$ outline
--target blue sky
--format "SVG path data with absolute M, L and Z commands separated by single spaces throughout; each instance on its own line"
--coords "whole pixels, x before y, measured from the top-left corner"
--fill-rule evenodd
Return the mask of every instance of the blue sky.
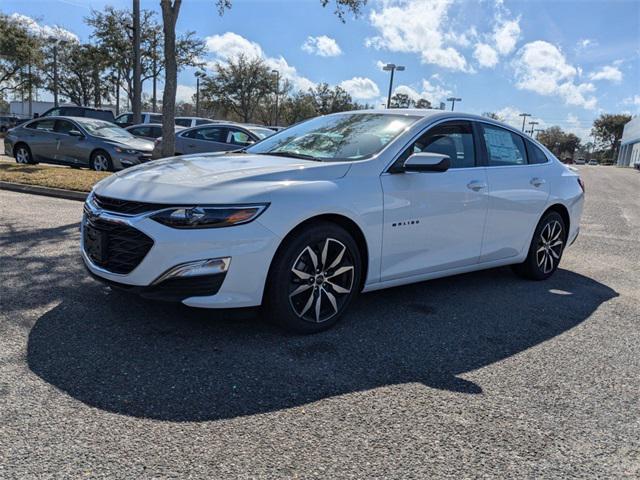
M 218 17 L 213 0 L 184 0 L 178 26 L 179 31 L 192 30 L 207 41 L 210 51 L 206 60 L 219 61 L 239 52 L 262 56 L 296 86 L 305 88 L 318 82 L 340 84 L 359 100 L 379 106 L 384 100 L 388 86 L 388 74 L 380 69 L 380 63 L 392 62 L 406 66 L 406 71 L 397 74 L 395 86 L 398 90 L 417 97 L 425 97 L 437 104 L 451 94 L 464 98 L 458 109 L 473 113 L 497 111 L 510 123 L 519 123 L 519 112 L 531 113 L 541 128 L 557 124 L 586 138 L 593 119 L 602 112 L 625 112 L 636 114 L 640 111 L 640 3 L 636 0 L 581 1 L 417 0 L 370 0 L 360 18 L 350 18 L 343 24 L 332 13 L 333 7 L 322 8 L 319 0 L 234 0 L 233 9 Z M 72 32 L 85 42 L 91 32 L 81 20 L 93 9 L 100 9 L 107 5 L 129 8 L 131 0 L 0 0 L 0 11 L 25 15 L 37 21 L 40 27 L 58 26 Z M 179 74 L 179 94 L 185 99 L 193 93 L 195 82 L 192 69 Z M 159 0 L 142 0 L 142 8 L 158 10 Z

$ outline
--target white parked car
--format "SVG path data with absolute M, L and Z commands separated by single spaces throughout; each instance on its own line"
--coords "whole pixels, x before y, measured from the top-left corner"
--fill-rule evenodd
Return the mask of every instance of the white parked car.
M 556 270 L 564 250 L 578 235 L 584 196 L 582 180 L 541 145 L 513 128 L 487 118 L 437 110 L 393 110 L 347 112 L 314 118 L 265 139 L 241 151 L 168 158 L 122 172 L 98 183 L 87 200 L 82 225 L 82 256 L 91 273 L 104 282 L 153 299 L 179 301 L 192 307 L 221 308 L 264 305 L 269 316 L 291 330 L 308 333 L 323 330 L 335 323 L 358 291 L 369 291 L 510 264 L 518 274 L 537 280 L 547 279 Z
M 188 128 L 207 124 L 216 123 L 216 121 L 210 119 L 199 117 L 175 117 L 175 125 L 183 127 Z

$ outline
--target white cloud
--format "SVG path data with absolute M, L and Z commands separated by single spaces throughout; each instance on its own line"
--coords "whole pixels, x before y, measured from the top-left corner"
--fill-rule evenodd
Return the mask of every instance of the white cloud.
M 176 101 L 181 102 L 186 102 L 188 103 L 193 102 L 193 98 L 196 93 L 196 89 L 195 87 L 182 84 L 177 85 L 176 97 Z
M 503 122 L 515 128 L 521 130 L 522 128 L 523 117 L 519 115 L 525 111 L 512 106 L 507 106 L 495 112 Z M 549 127 L 542 119 L 535 117 L 526 117 L 525 124 L 525 129 L 530 131 L 531 127 L 528 122 L 539 122 L 535 126 L 536 129 L 543 129 Z
M 258 43 L 249 40 L 233 32 L 227 32 L 221 35 L 213 35 L 205 38 L 206 49 L 216 57 L 222 59 L 234 58 L 242 54 L 249 58 L 260 58 L 264 56 L 263 50 Z
M 340 86 L 351 95 L 354 99 L 371 99 L 380 96 L 380 91 L 376 83 L 371 79 L 362 77 L 355 77 L 351 79 L 341 82 Z
M 590 39 L 586 38 L 588 39 L 582 39 L 577 42 L 577 48 L 580 49 L 586 49 L 592 47 L 598 46 L 598 42 L 594 40 Z
M 34 35 L 40 36 L 43 38 L 54 38 L 67 41 L 78 42 L 79 40 L 78 36 L 72 32 L 56 25 L 52 26 L 40 24 L 35 20 L 28 16 L 16 13 L 14 13 L 9 17 L 13 20 L 22 24 Z
M 631 105 L 635 106 L 640 107 L 640 95 L 637 94 L 630 97 L 624 99 L 622 103 L 626 105 Z
M 301 48 L 308 53 L 324 57 L 333 57 L 341 55 L 342 51 L 335 39 L 323 35 L 315 37 L 313 36 L 308 36 L 307 39 Z
M 589 77 L 590 79 L 595 81 L 604 80 L 610 81 L 614 83 L 619 83 L 622 81 L 623 75 L 620 69 L 615 66 L 604 66 L 599 70 L 590 74 Z
M 485 43 L 477 43 L 475 47 L 474 53 L 474 57 L 478 62 L 481 67 L 485 67 L 490 68 L 494 67 L 498 62 L 498 54 L 496 50 L 489 45 Z
M 595 86 L 591 83 L 575 83 L 574 80 L 578 74 L 578 69 L 568 63 L 564 55 L 556 46 L 544 41 L 535 41 L 526 44 L 519 50 L 516 58 L 513 63 L 515 71 L 516 87 L 523 90 L 532 91 L 542 95 L 551 96 L 560 96 L 566 104 L 578 106 L 588 109 L 596 108 L 597 99 L 592 94 L 595 90 Z
M 566 124 L 564 130 L 570 133 L 573 133 L 584 141 L 588 141 L 590 135 L 591 127 L 590 125 L 579 120 L 579 119 L 575 114 L 569 113 L 566 119 Z
M 214 35 L 205 38 L 206 48 L 213 55 L 215 59 L 214 63 L 209 63 L 208 67 L 212 68 L 215 63 L 223 62 L 231 58 L 234 58 L 242 54 L 250 58 L 262 58 L 271 69 L 277 69 L 280 73 L 280 77 L 287 80 L 292 84 L 294 88 L 305 91 L 314 86 L 314 82 L 298 73 L 296 68 L 288 63 L 284 57 L 270 57 L 265 54 L 261 46 L 257 43 L 249 40 L 242 36 L 232 32 L 227 32 L 221 35 Z
M 500 20 L 494 29 L 493 38 L 495 42 L 495 49 L 502 55 L 507 55 L 513 51 L 520 36 L 521 31 L 519 23 L 521 18 L 516 19 L 506 20 Z
M 383 0 L 380 9 L 373 9 L 369 17 L 371 25 L 378 30 L 378 35 L 367 39 L 366 46 L 395 52 L 418 53 L 423 63 L 432 64 L 456 71 L 471 71 L 464 56 L 452 46 L 446 43 L 457 44 L 468 42 L 467 38 L 456 35 L 451 32 L 448 20 L 448 12 L 453 0 Z
M 449 95 L 451 95 L 451 91 L 439 85 L 432 83 L 423 78 L 420 92 L 410 86 L 404 85 L 400 85 L 394 89 L 394 93 L 400 93 L 408 95 L 412 99 L 417 101 L 422 98 L 429 100 L 433 107 L 435 108 L 439 107 L 440 101 L 444 102 Z

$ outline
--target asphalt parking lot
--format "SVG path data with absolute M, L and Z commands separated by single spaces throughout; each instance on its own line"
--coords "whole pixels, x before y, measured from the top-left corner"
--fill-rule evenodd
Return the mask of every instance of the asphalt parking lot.
M 78 254 L 80 203 L 0 190 L 0 478 L 138 477 L 207 478 L 544 478 L 639 478 L 640 462 L 640 172 L 609 167 L 581 167 L 587 186 L 587 200 L 580 238 L 564 255 L 560 270 L 547 282 L 521 281 L 506 268 L 448 278 L 360 296 L 343 322 L 327 333 L 304 337 L 289 335 L 261 321 L 259 312 L 212 312 L 150 302 L 111 291 L 87 277 Z

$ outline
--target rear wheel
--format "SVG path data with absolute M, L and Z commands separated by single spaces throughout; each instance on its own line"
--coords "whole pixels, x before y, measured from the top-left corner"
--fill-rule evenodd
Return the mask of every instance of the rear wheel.
M 535 231 L 529 250 L 527 258 L 523 263 L 513 266 L 513 270 L 518 274 L 523 277 L 535 280 L 543 280 L 548 278 L 557 270 L 565 245 L 567 235 L 564 221 L 558 213 L 553 211 L 546 214 L 539 223 Z
M 327 222 L 320 222 L 307 227 L 292 238 L 282 247 L 274 259 L 269 275 L 264 303 L 269 317 L 274 321 L 287 329 L 300 333 L 315 333 L 328 329 L 337 322 L 358 290 L 361 277 L 361 258 L 357 245 L 349 233 L 337 225 Z
M 31 152 L 28 146 L 24 144 L 18 144 L 15 148 L 15 158 L 17 163 L 22 164 L 34 164 L 36 163 L 33 159 Z
M 108 153 L 102 150 L 99 150 L 94 152 L 91 156 L 90 161 L 90 169 L 97 171 L 113 171 L 113 165 L 110 157 Z

